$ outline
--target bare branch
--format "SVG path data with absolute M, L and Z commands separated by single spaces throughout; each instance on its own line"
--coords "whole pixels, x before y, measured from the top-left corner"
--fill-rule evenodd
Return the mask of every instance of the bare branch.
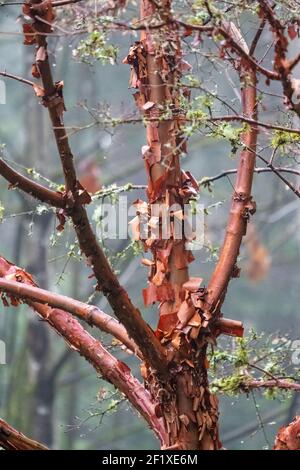
M 260 23 L 259 27 L 254 37 L 249 50 L 249 55 L 252 56 L 254 55 L 255 51 L 260 39 L 264 29 L 266 23 L 266 19 L 264 18 L 263 18 Z
M 264 162 L 274 173 L 275 174 L 288 186 L 297 197 L 300 197 L 300 191 L 288 180 L 282 175 L 279 169 L 275 167 L 272 163 L 269 162 L 263 157 L 259 154 L 258 153 L 258 158 Z
M 12 168 L 0 157 L 0 173 L 10 184 L 13 188 L 17 188 L 22 190 L 36 199 L 44 203 L 50 204 L 52 206 L 58 208 L 66 208 L 66 198 L 64 194 L 60 192 L 53 191 L 34 181 L 24 176 Z
M 290 61 L 287 58 L 288 40 L 284 34 L 285 28 L 280 22 L 270 4 L 265 0 L 259 0 L 259 4 L 263 13 L 265 16 L 271 27 L 276 40 L 275 47 L 275 51 L 274 68 L 276 71 L 282 84 L 284 95 L 285 95 L 288 107 L 294 111 L 300 118 L 300 104 L 294 102 L 294 98 L 295 88 L 291 76 L 291 70 L 296 66 L 300 59 L 300 54 Z
M 244 49 L 239 43 L 235 41 L 230 31 L 227 27 L 221 26 L 216 29 L 226 40 L 228 45 L 225 47 L 232 47 L 237 54 L 248 63 L 249 69 L 250 67 L 257 72 L 259 72 L 271 80 L 280 80 L 280 75 L 276 72 L 268 70 L 263 67 L 246 51 Z
M 33 301 L 48 305 L 54 308 L 59 308 L 64 310 L 87 322 L 89 325 L 98 327 L 101 330 L 115 337 L 130 350 L 136 353 L 140 354 L 135 345 L 128 336 L 125 328 L 113 318 L 94 306 L 86 304 L 68 297 L 39 288 L 35 286 L 25 284 L 0 278 L 0 291 L 8 293 L 19 299 Z
M 30 450 L 34 451 L 48 450 L 47 447 L 42 444 L 27 437 L 19 431 L 18 431 L 0 418 L 0 447 L 6 450 Z
M 300 170 L 292 169 L 294 168 L 281 167 L 277 167 L 271 166 L 273 167 L 255 167 L 254 172 L 258 174 L 263 173 L 271 173 L 269 172 L 275 173 L 278 177 L 278 173 L 288 173 L 300 176 Z M 236 174 L 238 170 L 239 169 L 230 169 L 210 177 L 204 177 L 199 183 L 200 186 L 204 186 L 215 181 L 232 174 Z M 287 180 L 284 179 L 284 183 L 287 184 Z M 265 160 L 266 164 L 268 164 L 267 160 Z M 259 154 L 258 157 L 260 158 Z
M 258 380 L 246 381 L 245 386 L 246 389 L 250 389 L 271 388 L 276 388 L 285 390 L 289 390 L 300 391 L 300 385 L 299 383 L 291 382 L 287 380 L 279 379 L 274 379 L 270 380 Z
M 203 308 L 213 314 L 214 312 L 219 315 L 220 309 L 225 297 L 228 284 L 231 278 L 237 275 L 236 268 L 236 264 L 243 236 L 246 234 L 247 222 L 251 214 L 255 212 L 255 205 L 252 200 L 251 193 L 252 183 L 255 165 L 256 148 L 258 132 L 256 126 L 250 126 L 243 134 L 242 139 L 245 149 L 241 151 L 236 180 L 225 238 L 218 262 L 208 285 Z M 241 65 L 240 79 L 241 87 L 243 114 L 246 118 L 257 120 L 256 84 L 257 84 L 256 70 L 248 61 L 248 65 Z
M 76 351 L 86 359 L 104 379 L 113 384 L 120 392 L 124 393 L 127 398 L 134 407 L 143 416 L 154 431 L 163 442 L 165 433 L 160 420 L 157 416 L 149 394 L 138 380 L 133 377 L 128 366 L 115 358 L 105 349 L 99 341 L 94 338 L 84 329 L 80 323 L 64 310 L 52 308 L 48 305 L 33 301 L 27 301 L 27 304 L 31 306 L 66 342 L 72 349 Z M 36 286 L 30 274 L 8 262 L 5 258 L 0 257 L 0 276 L 10 280 L 16 281 L 31 286 Z
M 40 32 L 45 33 L 49 27 L 35 18 L 36 39 L 37 43 L 36 65 L 42 80 L 44 91 L 43 103 L 48 109 L 58 150 L 60 156 L 65 179 L 66 192 L 73 200 L 73 206 L 68 208 L 68 214 L 71 218 L 78 238 L 80 247 L 93 271 L 98 282 L 98 287 L 106 296 L 115 314 L 124 325 L 128 333 L 133 339 L 143 354 L 144 360 L 148 362 L 151 366 L 162 374 L 166 373 L 167 363 L 165 353 L 163 348 L 150 327 L 144 320 L 139 310 L 134 306 L 112 270 L 93 231 L 84 205 L 90 201 L 89 195 L 82 188 L 77 179 L 73 156 L 69 143 L 63 120 L 64 106 L 61 89 L 54 83 L 47 52 L 47 44 L 45 35 L 41 35 Z
M 35 83 L 22 77 L 8 73 L 5 71 L 0 71 L 0 76 L 6 77 L 22 83 L 32 87 L 36 86 L 35 85 Z

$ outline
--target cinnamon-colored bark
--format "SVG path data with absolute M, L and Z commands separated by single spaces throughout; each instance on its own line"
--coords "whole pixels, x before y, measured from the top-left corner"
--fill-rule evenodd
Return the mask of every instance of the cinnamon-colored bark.
M 221 306 L 223 302 L 228 284 L 231 278 L 238 276 L 238 269 L 236 265 L 242 240 L 246 233 L 248 218 L 255 212 L 256 207 L 251 195 L 252 186 L 256 155 L 256 148 L 258 132 L 256 125 L 252 125 L 247 128 L 242 137 L 242 143 L 244 147 L 240 154 L 239 163 L 230 212 L 229 219 L 227 225 L 225 238 L 216 267 L 208 285 L 207 292 L 203 305 L 204 309 L 209 310 L 211 314 L 215 312 L 219 315 Z M 256 71 L 251 65 L 241 65 L 240 79 L 241 83 L 242 111 L 244 117 L 257 120 L 256 82 L 257 84 Z M 245 53 L 249 53 L 246 48 Z
M 31 306 L 66 342 L 72 349 L 76 351 L 86 359 L 104 379 L 111 383 L 122 393 L 126 396 L 129 401 L 145 419 L 163 444 L 165 441 L 165 432 L 160 419 L 157 417 L 155 407 L 149 394 L 138 380 L 133 377 L 128 366 L 115 358 L 104 348 L 100 342 L 94 338 L 84 329 L 80 323 L 64 310 L 51 308 L 47 305 L 32 301 L 27 301 L 27 304 Z M 33 279 L 27 272 L 10 263 L 2 257 L 0 259 L 0 277 L 29 285 L 30 286 L 35 286 Z M 10 297 L 12 304 L 17 305 L 16 298 Z
M 292 423 L 287 426 L 280 429 L 275 441 L 274 450 L 300 450 L 300 416 L 297 416 Z
M 288 108 L 294 111 L 300 118 L 300 104 L 297 102 L 299 97 L 298 95 L 297 86 L 293 82 L 291 70 L 300 62 L 300 56 L 299 54 L 291 60 L 288 59 L 288 47 L 289 43 L 288 38 L 285 34 L 285 27 L 276 16 L 276 14 L 271 4 L 265 0 L 259 0 L 259 4 L 261 9 L 261 15 L 264 16 L 270 25 L 275 39 L 275 46 L 274 69 L 278 76 L 282 84 L 283 90 Z
M 41 78 L 44 91 L 42 102 L 48 109 L 57 146 L 60 157 L 65 178 L 66 193 L 68 198 L 67 214 L 71 217 L 78 239 L 80 247 L 93 271 L 98 282 L 98 287 L 107 298 L 116 316 L 125 327 L 129 335 L 138 346 L 144 357 L 151 367 L 162 375 L 166 374 L 167 362 L 163 348 L 150 327 L 143 319 L 140 312 L 132 303 L 127 293 L 120 284 L 101 248 L 89 221 L 84 205 L 90 202 L 90 197 L 77 180 L 73 157 L 63 120 L 64 105 L 61 84 L 54 83 L 48 58 L 46 34 L 49 30 L 49 26 L 36 18 L 35 5 L 41 5 L 41 0 L 30 1 L 31 8 L 29 12 L 33 19 L 34 28 L 37 33 L 35 39 L 37 44 L 36 63 L 36 69 Z M 39 16 L 49 14 L 49 4 L 44 12 L 38 11 Z M 69 203 L 72 198 L 72 204 Z
M 0 291 L 8 293 L 14 297 L 23 301 L 29 300 L 49 305 L 50 307 L 62 309 L 87 322 L 89 325 L 97 327 L 102 331 L 112 335 L 131 351 L 139 355 L 140 355 L 137 347 L 134 343 L 128 336 L 125 327 L 112 317 L 103 312 L 95 306 L 87 304 L 62 295 L 45 290 L 32 285 L 27 285 L 17 282 L 0 278 Z
M 18 431 L 0 418 L 0 447 L 6 450 L 16 450 L 29 451 L 29 450 L 33 451 L 38 450 L 38 451 L 45 450 L 49 450 L 44 445 L 27 437 L 19 431 Z
M 57 2 L 32 0 L 24 5 L 24 12 L 31 17 L 33 35 L 25 36 L 25 44 L 35 43 L 37 47 L 33 75 L 41 79 L 42 87 L 20 79 L 33 87 L 49 113 L 65 179 L 65 194 L 51 191 L 21 175 L 0 159 L 0 173 L 7 181 L 43 202 L 64 210 L 64 214 L 71 218 L 83 253 L 92 269 L 98 283 L 98 289 L 104 293 L 120 323 L 94 307 L 38 288 L 29 274 L 0 257 L 0 290 L 5 305 L 9 300 L 14 306 L 23 301 L 34 309 L 70 346 L 89 361 L 98 373 L 123 393 L 144 418 L 159 438 L 164 449 L 205 450 L 220 450 L 218 419 L 218 400 L 209 390 L 206 353 L 208 344 L 213 343 L 219 334 L 243 336 L 243 327 L 240 322 L 222 318 L 221 309 L 230 279 L 239 275 L 237 260 L 249 218 L 256 210 L 251 194 L 255 162 L 258 127 L 277 128 L 257 121 L 257 73 L 261 73 L 269 80 L 281 80 L 290 107 L 298 112 L 292 100 L 290 72 L 299 60 L 286 61 L 286 42 L 283 29 L 268 2 L 259 2 L 264 13 L 263 24 L 268 21 L 272 27 L 276 38 L 274 71 L 265 70 L 253 57 L 254 45 L 250 52 L 239 30 L 231 23 L 219 20 L 217 26 L 190 25 L 190 28 L 209 33 L 220 33 L 225 39 L 223 46 L 236 53 L 241 86 L 242 116 L 209 117 L 208 121 L 239 120 L 248 124 L 242 136 L 243 149 L 240 154 L 239 162 L 225 238 L 216 267 L 207 287 L 201 287 L 202 279 L 189 277 L 188 265 L 194 258 L 186 246 L 187 238 L 176 238 L 175 226 L 184 216 L 184 205 L 197 196 L 198 186 L 194 177 L 187 171 L 181 171 L 180 156 L 187 150 L 182 128 L 186 120 L 180 104 L 181 92 L 187 100 L 190 92 L 181 86 L 182 75 L 189 67 L 182 57 L 179 27 L 189 27 L 185 23 L 172 17 L 172 0 L 141 0 L 142 37 L 131 48 L 125 62 L 131 65 L 131 87 L 138 89 L 134 96 L 138 107 L 144 115 L 147 129 L 147 144 L 142 151 L 148 179 L 147 202 L 137 201 L 137 220 L 133 222 L 137 236 L 144 244 L 145 251 L 151 252 L 152 259 L 144 259 L 143 263 L 149 267 L 148 285 L 143 292 L 146 306 L 159 301 L 158 324 L 155 334 L 143 319 L 140 312 L 132 303 L 110 266 L 90 224 L 85 206 L 91 202 L 90 196 L 78 181 L 73 157 L 63 119 L 64 107 L 63 82 L 54 82 L 47 52 L 47 39 L 54 16 L 53 7 L 76 2 L 71 0 Z M 128 366 L 116 359 L 72 317 L 70 313 L 113 335 L 144 360 L 142 371 L 145 387 L 132 375 Z M 276 440 L 275 449 L 299 449 L 299 416 L 292 424 L 281 430 Z M 274 387 L 298 390 L 299 384 L 274 379 L 262 382 L 254 380 L 248 383 L 248 389 Z M 38 445 L 13 430 L 4 446 Z M 165 209 L 171 218 L 170 234 L 165 240 L 162 234 L 162 214 Z M 156 234 L 154 239 L 142 233 L 140 219 L 141 213 Z M 154 17 L 160 17 L 161 23 L 148 28 L 147 23 Z M 160 212 L 152 215 L 150 206 L 155 203 L 160 204 Z M 0 440 L 10 427 L 5 422 L 2 432 L 0 420 Z M 177 205 L 176 209 L 169 210 L 173 204 Z
M 168 383 L 160 380 L 149 370 L 143 370 L 143 375 L 154 399 L 159 402 L 168 436 L 167 447 L 182 449 L 204 449 L 215 450 L 220 448 L 218 433 L 218 401 L 210 392 L 207 379 L 206 332 L 205 318 L 201 317 L 192 299 L 192 293 L 200 289 L 201 279 L 189 278 L 188 265 L 193 259 L 191 252 L 185 248 L 187 240 L 184 236 L 177 237 L 175 231 L 176 217 L 184 217 L 184 205 L 197 195 L 198 187 L 191 173 L 182 171 L 180 167 L 180 158 L 186 147 L 185 139 L 181 129 L 184 119 L 180 107 L 179 85 L 183 69 L 190 66 L 183 61 L 178 29 L 172 18 L 171 1 L 165 0 L 159 3 L 160 9 L 153 1 L 143 0 L 141 4 L 141 18 L 149 21 L 154 14 L 159 14 L 165 25 L 157 34 L 153 28 L 142 32 L 140 41 L 135 43 L 124 62 L 131 65 L 131 86 L 139 90 L 134 96 L 138 107 L 144 114 L 147 121 L 147 145 L 142 150 L 148 178 L 148 209 L 141 200 L 137 204 L 137 210 L 151 217 L 148 224 L 156 229 L 156 240 L 140 232 L 146 251 L 151 251 L 153 259 L 150 263 L 148 287 L 143 292 L 146 306 L 159 300 L 159 320 L 156 334 L 167 348 L 170 361 L 170 370 Z M 164 239 L 162 231 L 163 222 L 162 217 L 163 207 L 170 217 L 170 236 Z M 151 215 L 153 204 L 160 204 L 160 213 Z M 161 118 L 167 112 L 171 115 L 167 119 Z M 188 98 L 188 90 L 182 91 Z M 174 203 L 178 207 L 170 209 Z

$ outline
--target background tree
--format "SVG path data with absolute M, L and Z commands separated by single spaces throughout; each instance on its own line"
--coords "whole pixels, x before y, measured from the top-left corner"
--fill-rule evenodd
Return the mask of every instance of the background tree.
M 299 117 L 297 67 L 300 56 L 292 53 L 298 34 L 297 4 L 289 1 L 274 5 L 267 2 L 235 2 L 230 6 L 221 2 L 179 2 L 144 0 L 140 2 L 140 19 L 136 20 L 136 7 L 129 2 L 28 2 L 23 5 L 25 45 L 35 45 L 35 57 L 32 72 L 35 82 L 4 71 L 2 75 L 22 83 L 37 96 L 49 114 L 62 169 L 51 176 L 51 181 L 40 175 L 46 171 L 42 161 L 38 170 L 27 169 L 30 179 L 13 168 L 5 154 L 0 163 L 0 172 L 13 189 L 17 188 L 39 201 L 35 208 L 23 211 L 25 215 L 41 217 L 41 239 L 45 237 L 51 215 L 55 214 L 60 222 L 50 239 L 58 255 L 68 249 L 68 259 L 85 258 L 88 267 L 74 273 L 74 282 L 80 285 L 91 268 L 97 285 L 86 280 L 87 291 L 102 292 L 119 323 L 95 306 L 95 293 L 84 303 L 39 288 L 28 273 L 2 258 L 0 287 L 5 305 L 28 304 L 123 395 L 112 399 L 108 407 L 89 414 L 102 417 L 126 397 L 136 410 L 145 418 L 164 448 L 195 449 L 220 449 L 218 400 L 208 386 L 208 366 L 212 363 L 212 386 L 216 391 L 234 394 L 242 391 L 252 396 L 260 426 L 268 440 L 253 389 L 263 389 L 274 397 L 274 390 L 298 391 L 297 375 L 288 356 L 293 344 L 284 337 L 274 338 L 259 349 L 252 343 L 263 340 L 253 333 L 249 338 L 238 340 L 233 350 L 210 353 L 220 335 L 243 336 L 243 327 L 239 321 L 225 319 L 222 312 L 230 279 L 240 275 L 241 243 L 256 207 L 251 193 L 254 173 L 270 173 L 288 189 L 290 201 L 277 210 L 277 194 L 267 200 L 263 185 L 256 198 L 267 205 L 263 210 L 271 218 L 282 217 L 296 206 L 299 190 L 294 179 L 298 177 L 297 161 L 300 130 L 296 123 Z M 121 193 L 147 190 L 148 204 L 139 199 L 136 203 L 137 212 L 147 217 L 150 203 L 159 202 L 169 206 L 176 203 L 178 208 L 171 216 L 180 220 L 184 203 L 195 204 L 200 188 L 212 192 L 212 182 L 236 173 L 224 242 L 218 255 L 213 241 L 221 242 L 217 224 L 216 235 L 206 239 L 206 245 L 212 259 L 217 258 L 212 274 L 196 268 L 207 281 L 189 275 L 188 264 L 194 259 L 184 240 L 177 241 L 172 232 L 169 240 L 158 239 L 153 242 L 140 234 L 139 219 L 133 221 L 137 242 L 124 246 L 97 239 L 93 225 L 101 222 L 99 204 L 106 198 L 115 198 Z M 92 122 L 81 126 L 64 125 L 63 83 L 53 79 L 54 53 L 66 44 L 72 45 L 74 59 L 85 62 L 116 62 L 117 47 L 109 42 L 109 33 L 126 35 L 120 41 L 121 46 L 131 36 L 139 34 L 124 61 L 131 67 L 130 86 L 138 90 L 134 95 L 138 111 L 117 108 L 118 118 L 106 103 L 95 106 L 97 82 L 82 75 L 82 84 L 91 86 L 92 108 L 86 101 L 80 104 L 81 112 L 88 112 Z M 78 174 L 70 145 L 71 138 L 85 147 L 88 141 L 81 132 L 91 132 L 96 125 L 111 140 L 112 132 L 122 126 L 143 123 L 147 130 L 147 145 L 142 149 L 147 175 L 147 184 L 100 185 L 98 166 L 90 157 L 80 162 Z M 37 352 L 33 342 L 31 363 L 39 362 L 34 407 L 39 417 L 32 434 L 50 446 L 54 443 L 51 428 L 58 375 L 70 360 L 71 355 L 63 350 L 52 365 L 47 346 Z M 199 179 L 196 163 L 196 179 L 190 171 L 180 169 L 189 137 L 193 142 L 228 141 L 227 151 L 236 160 L 234 168 L 218 172 L 216 176 Z M 119 281 L 116 275 L 116 261 L 122 262 L 131 250 L 151 251 L 152 257 L 142 257 L 142 263 L 149 267 L 149 281 L 142 294 L 147 307 L 159 301 L 159 326 L 149 326 L 122 286 L 122 277 L 137 275 L 130 261 Z M 110 354 L 100 341 L 92 337 L 71 314 L 113 336 L 142 361 L 141 371 L 145 386 L 134 377 L 126 364 Z M 259 231 L 253 225 L 247 236 L 248 265 L 245 270 L 250 278 L 260 284 L 270 269 L 270 254 L 260 239 Z M 36 155 L 44 153 L 49 135 L 32 121 L 27 136 L 29 152 L 34 148 Z M 48 268 L 44 253 L 27 264 L 43 278 Z M 218 90 L 220 69 L 228 80 L 230 88 Z M 28 343 L 30 347 L 31 330 L 39 339 L 47 330 L 29 327 Z M 62 51 L 62 65 L 68 63 L 68 48 Z M 23 240 L 20 236 L 11 258 L 16 255 Z M 103 402 L 112 392 L 100 392 L 99 399 Z M 20 384 L 11 380 L 10 390 L 19 390 Z M 148 221 L 159 230 L 160 218 Z M 205 208 L 205 213 L 220 206 L 215 203 Z M 289 229 L 292 237 L 298 225 L 293 223 Z M 209 226 L 221 222 L 218 213 Z M 83 148 L 84 154 L 92 154 L 93 148 Z M 238 309 L 250 308 L 243 300 Z M 121 141 L 127 145 L 127 137 L 121 135 Z M 221 377 L 219 363 L 225 363 Z M 43 390 L 51 391 L 51 396 L 44 396 Z M 100 307 L 107 307 L 102 298 Z M 137 153 L 135 144 L 130 151 Z

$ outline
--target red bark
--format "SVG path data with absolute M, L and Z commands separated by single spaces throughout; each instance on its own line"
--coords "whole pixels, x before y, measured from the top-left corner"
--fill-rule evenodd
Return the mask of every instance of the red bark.
M 68 201 L 66 214 L 71 217 L 78 239 L 80 247 L 93 271 L 99 288 L 107 298 L 115 314 L 125 327 L 129 335 L 138 346 L 148 364 L 162 375 L 166 374 L 167 363 L 164 350 L 150 327 L 144 320 L 140 312 L 132 303 L 127 293 L 120 284 L 101 248 L 89 221 L 85 207 L 90 201 L 90 197 L 77 180 L 73 155 L 70 147 L 67 133 L 64 126 L 63 115 L 65 109 L 62 92 L 62 82 L 54 83 L 48 56 L 46 35 L 49 31 L 49 24 L 45 24 L 36 17 L 36 10 L 41 4 L 41 0 L 34 0 L 24 7 L 33 20 L 32 26 L 35 33 L 34 39 L 37 45 L 36 59 L 35 64 L 43 85 L 42 104 L 48 109 L 65 179 L 65 184 Z M 38 11 L 39 18 L 49 14 L 49 4 L 46 8 Z
M 133 46 L 124 62 L 131 65 L 131 86 L 139 90 L 134 96 L 138 107 L 144 114 L 147 121 L 147 144 L 142 151 L 148 178 L 148 206 L 141 201 L 137 202 L 137 212 L 149 217 L 149 225 L 158 231 L 156 239 L 141 236 L 146 251 L 150 250 L 154 259 L 150 262 L 148 287 L 143 292 L 146 306 L 159 300 L 159 321 L 156 334 L 167 348 L 170 361 L 170 370 L 168 382 L 158 380 L 151 370 L 143 369 L 143 375 L 154 399 L 160 403 L 168 436 L 168 446 L 183 449 L 204 449 L 215 450 L 221 447 L 218 436 L 218 400 L 210 393 L 207 379 L 206 338 L 209 334 L 205 318 L 200 315 L 192 299 L 193 293 L 199 291 L 201 279 L 189 278 L 188 265 L 193 259 L 191 252 L 186 249 L 186 237 L 177 238 L 175 231 L 175 218 L 184 218 L 184 204 L 197 195 L 198 186 L 191 173 L 182 171 L 180 167 L 180 157 L 187 147 L 181 128 L 185 117 L 180 110 L 180 81 L 183 69 L 189 66 L 182 61 L 181 47 L 178 29 L 172 18 L 171 1 L 167 0 L 161 1 L 159 9 L 153 1 L 143 0 L 141 4 L 141 19 L 150 18 L 154 13 L 158 13 L 165 24 L 157 34 L 153 28 L 142 32 L 140 41 Z M 174 220 L 171 224 L 169 237 L 165 240 L 162 235 L 162 205 L 168 212 L 175 203 L 177 207 L 170 215 Z M 154 203 L 160 204 L 160 212 L 153 218 L 151 212 Z M 169 114 L 168 119 L 163 118 L 165 112 Z
M 4 160 L 0 158 L 0 173 L 10 184 L 10 189 L 20 189 L 35 198 L 42 202 L 49 204 L 54 207 L 61 208 L 66 208 L 66 199 L 62 193 L 51 190 L 28 178 L 16 171 L 7 164 Z
M 15 429 L 7 423 L 0 419 L 0 447 L 6 450 L 19 450 L 26 451 L 33 450 L 31 451 L 39 450 L 37 451 L 45 450 L 49 450 L 44 445 L 27 437 L 23 434 Z
M 232 201 L 229 218 L 227 225 L 225 238 L 218 262 L 207 288 L 207 293 L 203 302 L 203 309 L 209 311 L 210 315 L 214 313 L 219 317 L 221 307 L 225 297 L 228 284 L 230 279 L 239 275 L 239 271 L 236 265 L 242 240 L 246 233 L 248 220 L 255 211 L 256 207 L 251 195 L 256 156 L 256 148 L 258 132 L 257 126 L 251 124 L 242 136 L 242 143 L 245 149 L 241 151 Z M 250 64 L 240 62 L 240 73 L 242 104 L 243 117 L 257 120 L 256 84 L 257 84 L 256 69 Z M 244 53 L 249 53 L 244 44 Z M 230 34 L 234 34 L 233 30 Z
M 32 307 L 66 342 L 72 349 L 76 351 L 86 359 L 104 379 L 111 383 L 121 392 L 125 394 L 129 401 L 140 414 L 145 418 L 149 425 L 164 444 L 165 440 L 165 432 L 160 419 L 156 415 L 156 410 L 149 394 L 138 380 L 133 377 L 128 366 L 115 358 L 104 348 L 100 342 L 94 338 L 84 329 L 80 323 L 64 310 L 58 309 L 54 309 L 45 304 L 28 300 L 26 303 Z M 2 257 L 0 257 L 0 277 L 20 283 L 26 284 L 30 286 L 35 286 L 33 279 L 27 272 L 10 263 Z M 18 305 L 18 301 L 12 296 L 10 299 L 13 305 Z
M 292 423 L 287 426 L 280 429 L 275 441 L 274 450 L 300 450 L 300 416 L 297 416 Z
M 29 300 L 49 305 L 51 307 L 63 309 L 88 323 L 89 325 L 98 327 L 102 331 L 112 335 L 130 350 L 140 356 L 142 356 L 135 344 L 128 336 L 125 328 L 112 317 L 103 312 L 95 306 L 84 303 L 59 294 L 50 292 L 46 290 L 37 288 L 37 287 L 17 282 L 0 278 L 0 291 L 5 292 L 17 299 L 24 300 Z
M 74 349 L 91 363 L 97 372 L 122 392 L 146 420 L 161 441 L 164 449 L 218 450 L 220 446 L 218 424 L 218 399 L 209 391 L 206 350 L 209 343 L 214 343 L 219 334 L 243 336 L 242 323 L 222 318 L 221 309 L 230 279 L 239 275 L 237 260 L 249 218 L 257 210 L 251 194 L 255 163 L 258 128 L 284 130 L 279 126 L 274 126 L 257 121 L 257 73 L 263 74 L 269 80 L 281 80 L 289 107 L 299 114 L 299 110 L 292 100 L 293 90 L 290 73 L 300 59 L 300 55 L 288 62 L 286 58 L 288 45 L 283 28 L 267 1 L 259 1 L 263 13 L 262 26 L 268 21 L 276 38 L 274 71 L 267 70 L 256 61 L 253 54 L 261 32 L 255 36 L 250 52 L 240 32 L 233 24 L 218 20 L 215 26 L 188 25 L 172 16 L 172 0 L 141 0 L 141 37 L 130 50 L 125 62 L 131 65 L 131 86 L 138 89 L 134 96 L 138 107 L 144 115 L 147 129 L 147 144 L 142 151 L 148 179 L 147 193 L 148 202 L 136 201 L 138 215 L 143 215 L 158 236 L 154 239 L 141 233 L 139 216 L 134 222 L 137 234 L 144 243 L 145 251 L 151 251 L 152 259 L 144 259 L 143 263 L 149 267 L 148 286 L 143 293 L 146 306 L 159 301 L 159 321 L 155 334 L 132 303 L 110 266 L 90 224 L 85 206 L 91 202 L 90 194 L 79 183 L 63 119 L 64 107 L 63 82 L 54 82 L 47 52 L 47 34 L 51 33 L 54 16 L 53 7 L 77 2 L 70 0 L 58 2 L 32 0 L 23 5 L 24 13 L 32 18 L 32 24 L 24 25 L 25 44 L 36 44 L 37 50 L 33 73 L 36 78 L 41 78 L 43 87 L 17 77 L 12 77 L 32 86 L 49 113 L 65 179 L 65 192 L 61 193 L 49 190 L 19 174 L 0 159 L 0 172 L 10 183 L 38 199 L 63 210 L 62 218 L 69 216 L 73 223 L 81 249 L 97 280 L 99 289 L 103 291 L 121 324 L 94 307 L 38 288 L 28 273 L 0 257 L 0 289 L 4 303 L 9 299 L 14 306 L 23 301 L 30 306 Z M 186 140 L 182 131 L 186 118 L 180 104 L 180 92 L 188 99 L 189 91 L 181 86 L 182 72 L 190 67 L 183 61 L 179 29 L 182 27 L 208 34 L 221 34 L 224 39 L 222 48 L 227 49 L 239 58 L 234 62 L 240 77 L 243 115 L 207 118 L 209 122 L 238 120 L 249 124 L 242 136 L 243 149 L 240 154 L 239 162 L 225 238 L 218 262 L 207 287 L 201 287 L 202 279 L 189 277 L 188 265 L 194 258 L 186 248 L 186 238 L 176 239 L 175 222 L 184 218 L 184 204 L 197 196 L 198 186 L 194 176 L 180 168 L 180 157 L 186 150 Z M 113 335 L 144 360 L 142 371 L 145 382 L 145 388 L 132 375 L 127 365 L 117 360 L 71 316 L 68 312 Z M 299 449 L 299 416 L 293 423 L 279 432 L 274 448 Z M 154 217 L 149 218 L 152 203 L 163 204 L 167 211 L 175 203 L 178 209 L 172 211 L 170 236 L 165 240 L 161 234 L 162 210 Z M 248 389 L 274 387 L 298 390 L 299 384 L 274 379 L 265 381 L 252 380 L 244 383 Z M 6 445 L 20 445 L 22 439 L 11 432 L 11 438 Z M 153 17 L 160 18 L 160 24 L 148 24 Z M 267 170 L 275 172 L 284 181 L 274 166 L 270 164 Z M 118 0 L 113 8 L 124 4 L 124 0 Z M 300 192 L 287 182 L 297 196 Z

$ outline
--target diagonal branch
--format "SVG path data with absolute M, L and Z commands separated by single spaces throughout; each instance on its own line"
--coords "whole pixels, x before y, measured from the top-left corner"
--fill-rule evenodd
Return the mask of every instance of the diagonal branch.
M 8 293 L 15 297 L 24 301 L 30 300 L 36 302 L 49 305 L 50 307 L 62 309 L 72 314 L 88 323 L 89 325 L 98 327 L 101 330 L 113 336 L 117 339 L 131 351 L 136 352 L 140 355 L 135 344 L 128 336 L 125 328 L 113 318 L 94 306 L 86 304 L 68 297 L 39 288 L 33 285 L 28 285 L 15 281 L 0 278 L 0 291 Z
M 256 49 L 262 34 L 263 33 L 266 22 L 266 20 L 264 17 L 261 21 L 257 31 L 252 41 L 249 51 L 249 55 L 252 56 L 254 55 Z
M 15 429 L 6 422 L 0 419 L 0 447 L 6 450 L 33 450 L 35 451 L 48 450 L 48 448 L 42 444 L 25 436 L 25 435 Z
M 124 325 L 130 337 L 135 341 L 142 353 L 145 361 L 162 374 L 166 373 L 167 362 L 164 350 L 150 327 L 144 320 L 139 310 L 134 306 L 112 270 L 106 257 L 103 252 L 90 224 L 84 204 L 89 202 L 89 197 L 86 191 L 82 192 L 82 188 L 77 179 L 73 156 L 69 143 L 63 120 L 63 113 L 64 107 L 61 87 L 53 81 L 51 69 L 48 58 L 46 36 L 39 33 L 46 33 L 49 26 L 38 21 L 33 15 L 37 46 L 36 66 L 41 78 L 45 94 L 42 100 L 44 106 L 48 108 L 49 113 L 58 150 L 60 156 L 65 179 L 67 196 L 73 199 L 73 205 L 68 207 L 68 214 L 71 218 L 77 235 L 80 247 L 93 271 L 98 282 L 98 286 L 107 298 L 116 316 Z
M 300 59 L 300 55 L 299 54 L 293 59 L 289 61 L 287 56 L 288 50 L 288 40 L 285 35 L 285 28 L 281 23 L 268 1 L 264 0 L 259 0 L 259 4 L 262 12 L 270 25 L 275 38 L 276 39 L 275 48 L 274 69 L 278 75 L 282 85 L 284 94 L 286 98 L 286 105 L 300 117 L 300 103 L 295 103 L 294 99 L 294 95 L 297 95 L 296 90 L 291 77 L 291 71 L 296 66 Z
M 238 40 L 235 39 L 229 26 L 223 24 L 217 27 L 217 31 L 226 39 L 226 47 L 231 47 L 240 57 L 242 59 L 248 64 L 248 67 L 253 69 L 265 76 L 270 80 L 279 80 L 281 76 L 277 72 L 266 69 L 263 67 L 250 55 L 248 50 L 245 50 Z
M 248 380 L 248 378 L 243 386 L 246 390 L 254 389 L 258 389 L 265 388 L 263 389 L 272 388 L 276 388 L 284 390 L 289 390 L 300 391 L 300 383 L 291 382 L 287 380 L 282 379 L 260 380 Z
M 225 238 L 218 262 L 210 280 L 204 302 L 204 307 L 213 314 L 214 310 L 219 315 L 221 306 L 224 300 L 228 284 L 231 278 L 237 276 L 236 264 L 243 236 L 246 234 L 247 222 L 251 214 L 255 212 L 255 204 L 252 200 L 251 191 L 255 164 L 256 148 L 258 131 L 256 126 L 252 125 L 247 128 L 242 137 L 242 142 L 245 148 L 241 151 L 235 186 Z M 256 69 L 248 64 L 241 66 L 240 78 L 242 101 L 242 114 L 247 118 L 257 120 L 256 82 L 257 84 Z M 245 54 L 249 54 L 246 46 L 242 46 L 245 48 Z
M 64 208 L 66 205 L 66 199 L 62 193 L 51 190 L 36 182 L 24 176 L 12 168 L 0 157 L 0 175 L 4 177 L 14 188 L 18 188 L 22 190 L 36 199 L 42 202 L 49 204 L 54 207 L 59 208 Z
M 80 323 L 64 310 L 52 308 L 48 305 L 33 301 L 27 301 L 27 304 L 31 306 L 65 341 L 70 347 L 84 357 L 105 380 L 113 384 L 120 392 L 124 394 L 132 405 L 142 415 L 159 438 L 163 441 L 165 432 L 162 426 L 160 419 L 156 416 L 155 409 L 148 392 L 137 379 L 133 377 L 128 366 L 111 355 L 102 345 L 99 341 L 94 338 L 84 329 Z M 33 279 L 27 272 L 10 263 L 2 257 L 0 257 L 0 276 L 26 284 L 30 286 L 35 286 Z M 17 303 L 12 299 L 14 305 Z

